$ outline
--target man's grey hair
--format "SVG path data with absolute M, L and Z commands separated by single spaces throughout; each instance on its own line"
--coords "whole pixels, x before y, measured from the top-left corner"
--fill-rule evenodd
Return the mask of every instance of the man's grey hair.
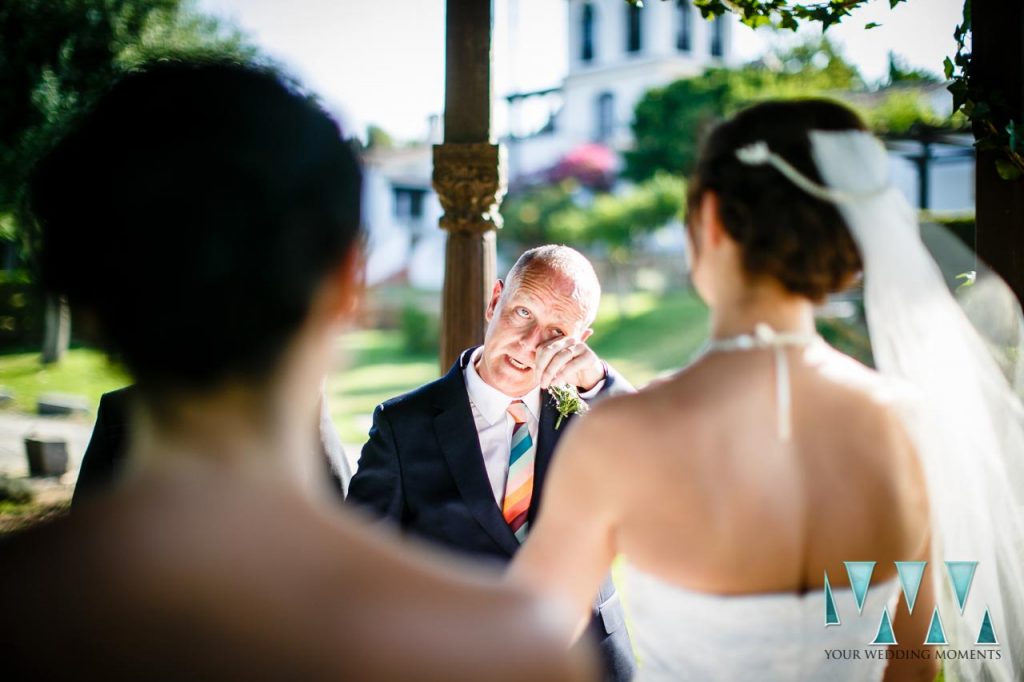
M 545 271 L 561 275 L 574 284 L 573 298 L 585 313 L 585 322 L 588 327 L 595 319 L 600 301 L 601 293 L 601 286 L 592 264 L 584 255 L 570 246 L 551 244 L 533 248 L 523 253 L 509 271 L 506 280 L 506 286 L 512 288 L 525 273 Z

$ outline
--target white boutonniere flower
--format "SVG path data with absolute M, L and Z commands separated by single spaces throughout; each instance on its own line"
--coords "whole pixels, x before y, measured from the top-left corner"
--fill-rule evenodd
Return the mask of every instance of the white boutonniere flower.
M 564 419 L 571 415 L 586 413 L 589 409 L 588 405 L 580 396 L 576 388 L 567 384 L 561 385 L 552 385 L 547 390 L 554 400 L 556 408 L 559 414 L 558 420 L 556 421 L 555 428 L 557 430 Z

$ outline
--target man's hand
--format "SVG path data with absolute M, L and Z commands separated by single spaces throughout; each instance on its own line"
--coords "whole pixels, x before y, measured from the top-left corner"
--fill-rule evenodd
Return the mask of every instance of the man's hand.
M 537 348 L 535 363 L 535 370 L 540 377 L 540 386 L 545 389 L 551 385 L 567 384 L 577 387 L 585 392 L 594 388 L 605 376 L 605 366 L 587 344 L 572 337 L 559 337 Z

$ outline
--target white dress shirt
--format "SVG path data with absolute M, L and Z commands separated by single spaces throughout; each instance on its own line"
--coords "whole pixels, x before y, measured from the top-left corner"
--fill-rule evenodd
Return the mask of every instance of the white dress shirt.
M 482 346 L 474 352 L 464 370 L 465 381 L 486 471 L 496 503 L 500 507 L 503 501 L 509 464 L 511 438 L 514 421 L 506 409 L 514 400 L 522 400 L 526 408 L 528 429 L 535 446 L 537 442 L 541 404 L 541 388 L 537 386 L 525 395 L 518 397 L 509 396 L 488 384 L 480 377 L 474 365 L 482 352 Z
M 478 347 L 472 354 L 464 370 L 464 377 L 486 471 L 496 503 L 502 507 L 509 466 L 511 439 L 514 421 L 506 409 L 514 400 L 522 400 L 526 408 L 529 432 L 536 448 L 538 441 L 539 422 L 542 394 L 539 385 L 522 397 L 511 397 L 486 383 L 479 375 L 475 366 L 482 352 L 482 347 Z M 590 400 L 598 394 L 605 384 L 604 378 L 590 390 L 579 394 L 585 400 Z

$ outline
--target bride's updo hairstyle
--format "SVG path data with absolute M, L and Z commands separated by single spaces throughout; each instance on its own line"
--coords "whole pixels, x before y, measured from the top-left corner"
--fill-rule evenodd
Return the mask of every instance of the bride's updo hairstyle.
M 47 292 L 68 297 L 79 331 L 87 321 L 105 350 L 122 362 L 144 389 L 202 389 L 227 379 L 251 381 L 269 376 L 287 343 L 306 318 L 315 291 L 341 263 L 360 235 L 361 172 L 351 145 L 343 139 L 336 123 L 309 96 L 271 69 L 228 62 L 156 61 L 125 76 L 100 98 L 91 112 L 39 164 L 30 183 L 30 207 L 40 232 L 39 281 Z
M 817 301 L 850 285 L 862 267 L 857 248 L 836 206 L 807 194 L 770 165 L 748 165 L 737 159 L 736 150 L 760 141 L 811 180 L 822 183 L 811 156 L 808 130 L 864 130 L 864 124 L 852 110 L 829 100 L 810 99 L 766 102 L 749 107 L 714 128 L 704 142 L 689 184 L 687 202 L 691 225 L 698 215 L 701 199 L 708 190 L 718 195 L 720 218 L 726 232 L 741 246 L 745 270 L 752 279 L 771 277 L 790 292 Z

